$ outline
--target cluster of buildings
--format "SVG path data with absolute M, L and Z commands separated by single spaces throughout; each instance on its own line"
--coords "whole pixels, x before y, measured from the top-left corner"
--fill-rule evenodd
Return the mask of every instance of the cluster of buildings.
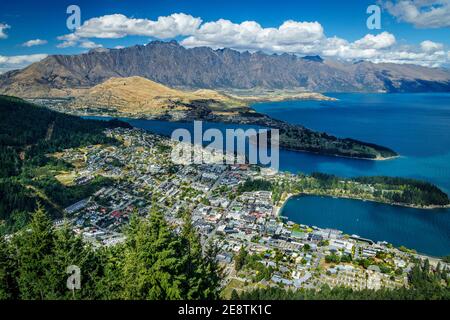
M 217 259 L 224 266 L 225 278 L 224 285 L 241 290 L 264 286 L 279 286 L 291 288 L 319 288 L 324 285 L 350 287 L 356 290 L 365 289 L 393 288 L 408 285 L 406 276 L 415 255 L 401 251 L 387 244 L 347 235 L 338 230 L 324 229 L 295 223 L 279 216 L 279 210 L 271 190 L 248 190 L 244 188 L 246 181 L 264 179 L 275 185 L 295 177 L 289 174 L 272 174 L 256 166 L 242 165 L 227 165 L 222 163 L 174 165 L 170 159 L 170 151 L 176 142 L 141 130 L 117 128 L 108 130 L 107 134 L 121 142 L 120 146 L 94 146 L 82 149 L 67 149 L 60 156 L 66 161 L 76 164 L 72 184 L 86 183 L 98 176 L 109 178 L 110 182 L 89 197 L 81 200 L 65 209 L 73 224 L 74 230 L 96 245 L 113 245 L 124 241 L 123 229 L 132 214 L 146 215 L 155 202 L 164 207 L 167 221 L 178 231 L 183 222 L 182 212 L 189 212 L 194 226 L 198 231 L 204 244 L 212 243 L 219 248 Z M 242 267 L 236 267 L 236 258 L 244 249 L 247 254 Z

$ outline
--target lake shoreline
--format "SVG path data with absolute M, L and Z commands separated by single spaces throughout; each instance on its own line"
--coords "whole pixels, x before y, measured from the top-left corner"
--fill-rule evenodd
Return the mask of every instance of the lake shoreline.
M 397 248 L 402 246 L 416 251 L 418 256 L 440 259 L 450 253 L 447 243 L 449 239 L 444 236 L 446 231 L 444 226 L 450 213 L 447 208 L 442 214 L 438 212 L 429 215 L 422 212 L 404 211 L 398 216 L 394 205 L 369 200 L 366 205 L 362 200 L 346 197 L 337 197 L 305 193 L 301 193 L 288 196 L 282 204 L 278 212 L 278 216 L 294 223 L 309 226 L 314 226 L 320 229 L 335 229 L 349 235 L 354 234 L 360 237 L 369 239 L 375 242 L 382 241 L 393 244 Z M 413 222 L 422 220 L 433 221 L 437 225 L 427 224 L 424 230 Z M 425 208 L 413 208 L 401 206 L 405 209 L 414 209 L 421 210 Z M 434 240 L 435 237 L 445 242 L 443 248 L 440 241 Z M 387 207 L 374 207 L 375 204 L 380 204 Z M 376 219 L 378 223 L 373 226 L 372 219 Z M 350 202 L 340 202 L 345 200 L 350 200 Z M 404 217 L 409 217 L 405 221 Z M 434 244 L 439 244 L 436 248 Z M 389 217 L 389 225 L 387 223 Z
M 315 151 L 300 149 L 285 147 L 280 147 L 280 149 L 287 151 L 298 152 L 339 158 L 351 159 L 355 160 L 374 161 L 384 161 L 393 160 L 402 156 L 399 154 L 394 156 L 382 157 L 378 155 L 376 157 L 372 158 L 345 155 Z M 144 118 L 140 117 L 136 118 L 130 117 L 130 115 L 116 115 L 116 116 L 105 114 L 92 114 L 90 115 L 82 115 L 82 117 L 87 118 L 116 118 L 127 122 L 130 120 L 163 121 L 174 123 L 189 123 L 193 121 L 203 121 L 202 119 L 198 120 L 192 119 L 181 120 L 177 120 L 162 118 L 154 117 Z M 231 121 L 216 121 L 213 119 L 205 119 L 204 121 L 212 123 L 216 123 L 228 125 L 240 125 L 251 126 L 253 125 L 258 126 L 262 125 L 258 123 L 237 122 Z
M 304 195 L 308 196 L 312 196 L 327 197 L 341 199 L 348 199 L 358 201 L 368 201 L 381 204 L 392 206 L 415 209 L 432 210 L 446 209 L 450 209 L 450 204 L 442 206 L 436 205 L 425 206 L 421 206 L 409 204 L 390 202 L 381 201 L 373 199 L 369 199 L 355 196 L 350 196 L 342 195 L 340 196 L 327 194 L 323 194 L 311 192 L 304 192 L 299 193 L 295 194 L 290 194 L 283 202 L 280 207 L 280 209 L 285 205 L 290 198 L 299 196 L 300 197 Z
M 326 156 L 356 160 L 373 161 L 384 161 L 393 160 L 400 157 L 402 156 L 399 154 L 394 156 L 386 157 L 380 157 L 372 158 L 358 157 L 354 157 L 336 154 L 330 154 L 313 151 L 295 149 L 282 147 L 281 149 L 283 150 L 295 152 L 301 152 L 318 155 L 322 156 Z

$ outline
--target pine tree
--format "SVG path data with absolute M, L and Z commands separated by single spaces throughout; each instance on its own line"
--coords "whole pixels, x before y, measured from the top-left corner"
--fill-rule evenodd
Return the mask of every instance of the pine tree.
M 144 284 L 145 286 L 146 268 L 143 255 L 138 251 L 143 250 L 143 244 L 145 237 L 145 233 L 144 226 L 145 222 L 135 215 L 130 218 L 130 222 L 125 232 L 127 239 L 124 248 L 123 264 L 121 267 L 122 277 L 121 275 L 123 289 L 122 298 L 127 299 L 143 299 L 145 295 Z M 151 254 L 149 251 L 144 254 Z
M 240 271 L 245 264 L 246 262 L 247 256 L 247 252 L 244 246 L 241 246 L 241 247 L 238 253 L 235 257 L 235 269 L 236 271 Z
M 13 237 L 14 245 L 16 249 L 15 255 L 17 260 L 18 284 L 21 299 L 45 299 L 50 297 L 54 298 L 53 281 L 48 280 L 49 271 L 54 267 L 51 256 L 54 245 L 54 236 L 52 228 L 52 224 L 42 207 L 39 205 L 34 213 L 31 221 L 28 227 L 22 230 L 20 234 Z
M 98 257 L 90 245 L 84 243 L 81 237 L 74 234 L 67 224 L 64 224 L 62 228 L 58 229 L 55 233 L 55 242 L 52 261 L 54 267 L 51 270 L 50 280 L 54 281 L 54 287 L 57 288 L 57 296 L 54 298 L 69 299 L 94 299 L 98 297 L 96 290 L 96 282 L 99 281 L 102 275 L 102 266 Z M 81 288 L 77 290 L 70 291 L 67 287 L 67 278 L 71 275 L 66 273 L 68 266 L 75 266 L 80 268 Z
M 127 240 L 124 249 L 124 260 L 122 272 L 124 289 L 122 297 L 126 299 L 159 299 L 168 300 L 181 298 L 181 284 L 183 280 L 182 265 L 180 258 L 180 241 L 175 237 L 165 221 L 161 211 L 157 208 L 152 208 L 149 218 L 141 219 L 135 216 L 131 220 L 130 225 L 127 231 Z
M 125 244 L 118 244 L 111 247 L 104 247 L 95 251 L 96 255 L 95 256 L 97 265 L 101 266 L 100 270 L 99 279 L 95 281 L 95 294 L 98 299 L 107 300 L 115 299 L 115 300 L 124 298 L 123 291 L 124 293 L 123 266 L 125 258 L 124 256 Z
M 222 268 L 220 268 L 216 258 L 217 257 L 218 249 L 210 244 L 207 244 L 204 255 L 203 265 L 203 272 L 205 281 L 203 283 L 202 293 L 201 299 L 210 299 L 208 300 L 217 299 L 220 297 L 220 287 L 222 279 Z
M 182 282 L 186 280 L 182 268 L 182 262 L 180 258 L 181 252 L 181 244 L 179 238 L 174 235 L 172 230 L 168 226 L 163 216 L 162 211 L 158 208 L 154 207 L 151 211 L 149 220 L 150 238 L 156 240 L 151 242 L 151 248 L 156 258 L 154 263 L 151 267 L 151 271 L 153 275 L 154 286 L 149 290 L 149 297 L 153 299 L 161 298 L 170 300 L 181 298 L 181 288 Z
M 201 267 L 202 259 L 202 250 L 199 238 L 192 225 L 189 213 L 185 212 L 184 215 L 184 222 L 181 234 L 182 250 L 182 262 L 184 265 L 184 271 L 186 276 L 186 280 L 183 285 L 184 289 L 184 298 L 189 299 L 198 299 L 201 295 L 201 290 L 203 278 Z
M 184 287 L 185 287 L 184 298 L 187 299 L 214 299 L 219 297 L 219 287 L 221 279 L 219 272 L 219 268 L 216 261 L 216 252 L 212 246 L 208 246 L 203 254 L 203 252 L 200 237 L 192 225 L 190 214 L 186 212 L 184 216 L 184 222 L 181 237 L 183 252 L 183 262 L 185 265 L 186 280 Z
M 18 291 L 17 284 L 15 280 L 14 274 L 15 268 L 14 261 L 12 257 L 11 247 L 4 237 L 0 235 L 0 300 L 13 299 L 17 299 Z
M 233 291 L 232 291 L 230 299 L 233 300 L 238 300 L 240 299 L 238 294 L 236 290 L 234 288 Z

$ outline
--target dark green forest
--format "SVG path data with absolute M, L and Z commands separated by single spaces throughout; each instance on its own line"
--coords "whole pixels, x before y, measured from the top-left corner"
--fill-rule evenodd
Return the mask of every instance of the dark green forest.
M 450 204 L 450 201 L 447 194 L 433 184 L 427 182 L 414 179 L 397 177 L 376 176 L 366 177 L 359 177 L 348 179 L 346 179 L 329 174 L 317 172 L 315 172 L 310 175 L 317 180 L 324 189 L 337 187 L 340 181 L 346 180 L 374 186 L 378 189 L 387 191 L 382 196 L 393 202 L 411 204 L 423 206 L 432 205 L 444 206 Z M 395 192 L 397 190 L 401 190 L 401 193 Z M 379 192 L 374 195 L 379 196 Z
M 0 300 L 5 299 L 57 300 L 62 299 L 131 299 L 135 300 L 148 299 L 154 300 L 195 299 L 217 299 L 219 295 L 219 286 L 221 279 L 221 271 L 215 259 L 216 251 L 210 246 L 203 253 L 199 237 L 190 222 L 190 216 L 186 213 L 183 228 L 178 235 L 165 221 L 162 210 L 154 206 L 147 218 L 134 215 L 124 232 L 127 237 L 125 242 L 111 247 L 103 247 L 95 250 L 72 232 L 67 224 L 55 230 L 49 217 L 43 208 L 38 206 L 27 228 L 14 234 L 10 239 L 0 238 Z M 75 265 L 80 268 L 80 289 L 71 291 L 67 287 L 67 279 L 71 274 L 66 272 L 67 266 Z
M 273 190 L 273 186 L 271 182 L 266 180 L 259 179 L 256 179 L 252 180 L 246 180 L 243 184 L 239 185 L 238 190 L 239 193 L 245 192 L 260 191 L 271 191 Z
M 283 183 L 279 185 L 270 181 L 261 179 L 249 179 L 239 186 L 238 193 L 261 190 L 272 191 L 274 196 L 274 200 L 278 201 L 283 192 L 300 193 L 305 189 L 317 189 L 323 191 L 338 189 L 345 187 L 345 182 L 355 182 L 359 184 L 366 184 L 374 187 L 373 195 L 378 198 L 390 203 L 398 203 L 415 205 L 420 206 L 444 206 L 450 204 L 450 200 L 447 194 L 431 183 L 409 178 L 380 176 L 375 176 L 348 178 L 344 178 L 329 174 L 317 172 L 313 172 L 309 177 L 314 179 L 303 179 L 299 184 L 287 184 Z M 302 178 L 308 178 L 308 176 L 299 174 Z
M 398 156 L 396 152 L 386 147 L 349 138 L 344 139 L 340 139 L 322 132 L 316 132 L 302 127 L 290 125 L 283 125 L 280 130 L 280 147 L 290 150 L 298 150 L 311 152 L 330 155 L 344 156 L 356 158 L 375 159 L 380 156 L 386 158 Z
M 395 177 L 377 176 L 375 177 L 359 177 L 352 180 L 362 183 L 369 183 L 374 185 L 378 184 L 387 187 L 398 187 L 400 186 L 404 188 L 403 194 L 393 193 L 390 197 L 393 202 L 408 203 L 414 203 L 422 205 L 448 205 L 450 201 L 447 194 L 434 185 L 430 183 L 414 179 L 403 178 Z
M 21 99 L 7 96 L 0 96 L 0 158 L 2 165 L 0 169 L 0 219 L 6 222 L 1 226 L 2 232 L 20 229 L 29 219 L 29 213 L 36 209 L 38 199 L 53 217 L 60 216 L 62 211 L 54 206 L 65 207 L 91 194 L 103 185 L 110 183 L 107 179 L 96 179 L 87 185 L 72 187 L 63 186 L 49 173 L 70 168 L 68 164 L 48 156 L 48 154 L 70 148 L 102 143 L 114 144 L 118 142 L 108 137 L 102 132 L 107 128 L 121 126 L 128 127 L 129 125 L 117 120 L 112 120 L 108 122 L 89 120 L 52 111 L 29 103 Z M 41 191 L 41 196 L 37 195 L 37 190 Z M 48 198 L 43 200 L 42 193 Z
M 392 192 L 386 192 L 383 196 L 388 198 L 392 202 L 420 205 L 424 206 L 429 205 L 448 205 L 450 201 L 447 194 L 431 183 L 409 178 L 381 176 L 375 176 L 359 177 L 348 179 L 344 179 L 333 175 L 315 172 L 310 175 L 319 181 L 323 188 L 333 188 L 340 181 L 344 180 L 353 181 L 364 184 L 369 184 L 375 186 L 379 189 L 388 190 L 402 190 L 402 193 Z

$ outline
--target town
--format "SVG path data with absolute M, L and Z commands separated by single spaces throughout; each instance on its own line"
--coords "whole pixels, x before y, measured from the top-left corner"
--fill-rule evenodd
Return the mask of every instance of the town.
M 73 165 L 74 171 L 55 176 L 64 185 L 83 185 L 98 177 L 108 178 L 109 183 L 90 196 L 75 203 L 65 209 L 66 215 L 74 230 L 95 247 L 112 246 L 125 240 L 122 230 L 132 214 L 147 215 L 154 202 L 166 209 L 166 219 L 176 232 L 183 225 L 182 212 L 190 212 L 193 225 L 201 236 L 202 244 L 216 246 L 219 251 L 217 258 L 224 270 L 223 297 L 229 299 L 234 289 L 238 292 L 271 286 L 295 289 L 344 286 L 355 290 L 408 287 L 407 274 L 417 259 L 429 259 L 432 268 L 449 268 L 447 264 L 439 259 L 423 256 L 403 247 L 397 248 L 386 242 L 377 242 L 354 235 L 348 235 L 338 230 L 321 228 L 295 223 L 280 215 L 282 205 L 290 196 L 298 191 L 296 186 L 301 185 L 304 193 L 322 194 L 311 177 L 276 171 L 255 165 L 223 164 L 223 152 L 216 152 L 217 163 L 210 161 L 206 164 L 174 164 L 171 160 L 171 151 L 178 142 L 138 129 L 115 128 L 106 130 L 106 135 L 119 141 L 121 145 L 96 145 L 80 148 L 68 149 L 52 155 Z M 373 186 L 347 181 L 341 181 L 362 194 L 371 194 L 376 191 Z M 333 195 L 345 196 L 345 192 L 340 189 L 334 189 Z M 61 225 L 64 220 L 57 220 L 54 225 Z M 211 156 L 211 149 L 206 153 Z

